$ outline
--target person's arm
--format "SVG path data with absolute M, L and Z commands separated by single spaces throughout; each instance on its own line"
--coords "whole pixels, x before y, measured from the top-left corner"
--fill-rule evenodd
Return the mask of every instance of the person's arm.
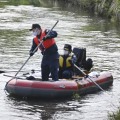
M 34 41 L 33 39 L 33 42 L 31 48 L 29 52 L 29 55 L 32 56 L 34 55 L 33 51 L 35 50 L 37 46 Z M 35 53 L 37 51 L 36 49 Z
M 58 34 L 57 33 L 56 31 L 52 31 L 48 34 L 49 30 L 47 30 L 46 28 L 45 33 L 47 36 L 43 38 L 43 40 L 47 40 L 48 39 L 54 38 L 57 37 Z M 48 34 L 48 35 L 47 34 Z

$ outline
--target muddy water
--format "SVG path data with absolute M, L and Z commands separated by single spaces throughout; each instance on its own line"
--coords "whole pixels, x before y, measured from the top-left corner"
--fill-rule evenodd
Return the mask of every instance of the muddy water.
M 94 63 L 94 67 L 93 70 L 100 71 L 108 71 L 112 73 L 114 78 L 114 82 L 112 87 L 106 91 L 108 93 L 100 92 L 93 94 L 87 95 L 83 97 L 76 99 L 72 98 L 67 100 L 49 100 L 45 101 L 39 100 L 29 100 L 23 99 L 21 100 L 9 97 L 5 94 L 4 89 L 5 84 L 10 78 L 6 77 L 2 74 L 0 74 L 0 109 L 0 119 L 5 120 L 51 120 L 91 120 L 107 120 L 108 113 L 116 110 L 119 105 L 120 93 L 119 89 L 120 83 L 120 73 L 119 69 L 120 57 L 120 39 L 119 32 L 114 25 L 104 20 L 90 17 L 85 14 L 77 14 L 56 8 L 48 8 L 40 7 L 26 6 L 20 5 L 22 6 L 5 6 L 4 8 L 0 8 L 0 70 L 4 70 L 9 71 L 15 70 L 17 71 L 23 64 L 29 56 L 28 55 L 32 40 L 33 37 L 31 32 L 28 30 L 31 28 L 31 24 L 35 23 L 39 23 L 42 27 L 50 29 L 55 23 L 58 19 L 59 22 L 55 29 L 59 34 L 56 40 L 60 53 L 62 53 L 62 49 L 65 43 L 70 43 L 74 47 L 83 47 L 87 49 L 87 58 L 89 57 L 93 59 Z M 23 70 L 27 72 L 32 69 L 40 69 L 41 55 L 38 51 L 29 61 L 24 67 Z M 15 73 L 11 72 L 5 73 L 5 74 L 14 75 Z

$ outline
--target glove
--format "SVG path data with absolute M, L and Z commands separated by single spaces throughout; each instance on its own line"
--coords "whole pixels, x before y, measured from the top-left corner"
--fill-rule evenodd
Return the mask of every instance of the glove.
M 29 55 L 32 56 L 35 54 L 32 52 L 30 52 Z
M 48 35 L 44 37 L 43 38 L 42 40 L 44 41 L 51 38 L 50 35 Z
M 42 55 L 44 55 L 44 52 L 41 52 Z
M 83 77 L 88 78 L 89 76 L 87 74 Z
M 72 59 L 72 63 L 75 64 L 77 61 L 77 59 L 75 55 L 73 55 L 71 61 Z

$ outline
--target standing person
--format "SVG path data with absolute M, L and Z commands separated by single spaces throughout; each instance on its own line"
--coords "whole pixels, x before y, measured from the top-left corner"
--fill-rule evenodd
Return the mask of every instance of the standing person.
M 72 78 L 73 74 L 73 69 L 74 65 L 73 67 L 74 63 L 75 61 L 76 63 L 76 57 L 73 57 L 75 56 L 71 54 L 72 50 L 72 46 L 69 44 L 65 44 L 64 47 L 64 54 L 62 55 L 60 55 L 59 60 L 59 78 L 64 78 L 68 79 Z
M 31 57 L 34 53 L 32 52 L 34 51 L 36 47 L 40 44 L 40 46 L 39 45 L 39 49 L 40 49 L 43 56 L 41 64 L 41 66 L 42 80 L 44 81 L 48 81 L 49 79 L 49 74 L 51 73 L 52 80 L 57 81 L 58 79 L 59 62 L 58 46 L 57 48 L 57 46 L 54 38 L 57 37 L 57 32 L 55 31 L 51 31 L 48 36 L 47 33 L 50 31 L 46 29 L 44 31 L 42 30 L 40 25 L 38 24 L 32 24 L 32 29 L 31 27 L 30 31 L 33 31 L 33 35 L 36 37 L 33 38 L 33 42 L 30 50 L 30 55 Z M 42 44 L 41 42 L 41 45 L 40 42 L 43 40 Z M 47 38 L 46 36 L 47 34 Z

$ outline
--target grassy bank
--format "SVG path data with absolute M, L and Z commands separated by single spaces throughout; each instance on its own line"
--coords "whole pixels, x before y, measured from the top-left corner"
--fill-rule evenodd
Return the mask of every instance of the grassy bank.
M 120 19 L 120 0 L 8 0 L 9 5 L 10 4 L 17 5 L 23 4 L 21 5 L 28 5 L 43 6 L 50 7 L 55 5 L 56 6 L 62 7 L 62 8 L 64 7 L 68 9 L 68 10 L 75 9 L 79 11 L 79 10 L 83 10 L 91 14 L 105 18 L 109 19 L 110 20 L 115 22 L 118 21 L 119 23 Z M 6 4 L 5 2 L 4 4 Z
M 82 7 L 80 8 L 89 12 L 91 12 L 95 15 L 101 16 L 102 17 L 107 18 L 113 21 L 120 21 L 120 0 L 74 0 L 76 1 L 70 0 L 65 0 L 63 1 L 71 2 L 71 4 L 77 6 Z
M 50 5 L 54 5 L 52 4 L 59 6 L 63 8 L 64 7 L 68 9 L 69 10 L 74 9 L 76 11 L 83 10 L 93 15 L 95 15 L 101 17 L 106 18 L 110 20 L 115 22 L 119 22 L 120 20 L 120 0 L 39 0 L 40 4 L 45 5 L 49 4 Z

